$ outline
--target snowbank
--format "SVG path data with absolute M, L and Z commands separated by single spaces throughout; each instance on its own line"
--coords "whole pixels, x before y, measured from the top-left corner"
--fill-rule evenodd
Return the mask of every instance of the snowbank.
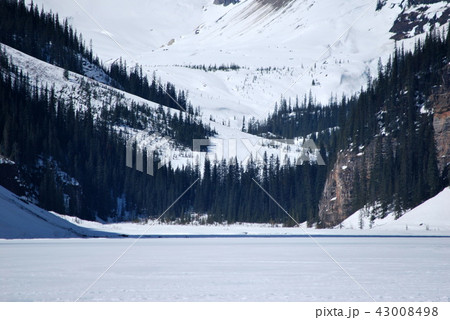
M 16 239 L 45 238 L 67 238 L 90 237 L 106 237 L 115 236 L 114 234 L 88 229 L 72 223 L 50 212 L 44 210 L 15 195 L 15 194 L 0 186 L 0 238 L 5 239 Z
M 390 213 L 383 219 L 376 219 L 371 224 L 368 212 L 371 208 L 366 211 L 363 209 L 359 210 L 345 220 L 338 228 L 347 229 L 360 229 L 367 230 L 367 229 L 398 232 L 401 231 L 442 231 L 446 232 L 450 231 L 450 188 L 446 188 L 434 197 L 428 200 L 417 207 L 403 214 L 399 219 L 395 220 L 395 213 Z

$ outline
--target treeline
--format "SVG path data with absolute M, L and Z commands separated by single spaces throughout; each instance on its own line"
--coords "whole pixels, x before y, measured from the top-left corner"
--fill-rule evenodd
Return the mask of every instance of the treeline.
M 112 125 L 122 125 L 129 128 L 140 130 L 144 130 L 150 133 L 155 133 L 172 138 L 176 145 L 192 149 L 194 139 L 205 139 L 213 136 L 217 134 L 209 125 L 203 123 L 201 119 L 194 115 L 180 111 L 173 111 L 167 110 L 161 105 L 156 109 L 145 104 L 139 104 L 133 101 L 131 103 L 125 104 L 118 102 L 111 106 L 103 106 L 99 113 L 102 120 Z
M 41 206 L 47 209 L 87 219 L 94 219 L 95 217 L 117 219 L 120 212 L 124 212 L 125 207 L 142 208 L 144 206 L 132 203 L 135 181 L 146 180 L 148 176 L 135 176 L 135 171 L 125 166 L 125 146 L 126 142 L 113 126 L 123 124 L 129 127 L 146 128 L 147 121 L 151 121 L 151 127 L 173 138 L 176 143 L 191 147 L 193 138 L 203 139 L 213 134 L 211 130 L 194 121 L 194 117 L 180 112 L 165 112 L 162 107 L 157 110 L 144 105 L 123 106 L 119 102 L 109 108 L 104 108 L 96 118 L 90 107 L 80 110 L 75 110 L 72 99 L 68 101 L 58 98 L 53 88 L 39 87 L 10 62 L 6 54 L 2 50 L 0 58 L 0 153 L 16 162 L 21 170 L 21 175 L 29 187 L 30 194 L 34 194 Z M 153 180 L 147 183 L 146 187 L 157 201 L 151 205 L 151 210 L 130 210 L 134 215 L 160 212 L 169 206 L 173 194 L 188 186 L 180 180 L 190 181 L 190 170 L 188 168 L 182 172 L 169 171 L 166 176 L 171 175 L 173 179 L 160 179 L 165 175 L 164 170 Z M 65 175 L 75 178 L 78 183 L 66 182 Z M 175 206 L 174 211 L 181 208 Z
M 100 72 L 104 73 L 109 78 L 107 84 L 154 102 L 176 109 L 186 111 L 194 115 L 194 110 L 187 100 L 187 93 L 182 90 L 178 91 L 172 83 L 165 84 L 154 78 L 149 82 L 147 75 L 143 74 L 141 65 L 128 70 L 125 62 L 120 58 L 118 62 L 114 63 L 108 68 L 101 64 L 98 57 L 94 56 L 92 50 L 92 43 L 88 48 L 80 34 L 70 26 L 66 18 L 61 24 L 58 14 L 48 13 L 38 8 L 33 2 L 28 6 L 24 0 L 1 0 L 0 5 L 0 42 L 10 46 L 34 57 L 65 69 L 81 74 L 85 74 L 84 66 L 88 62 Z
M 111 65 L 110 69 L 105 72 L 115 81 L 117 88 L 136 95 L 148 100 L 171 108 L 187 112 L 191 114 L 199 115 L 199 110 L 194 110 L 193 106 L 187 101 L 187 94 L 184 90 L 177 91 L 174 85 L 169 82 L 164 84 L 154 76 L 150 82 L 148 78 L 143 72 L 142 67 L 143 66 L 137 65 L 129 71 L 126 62 L 119 58 L 119 60 Z
M 433 127 L 433 116 L 427 101 L 434 87 L 442 85 L 442 69 L 450 60 L 450 36 L 434 31 L 427 35 L 423 43 L 417 42 L 414 52 L 406 52 L 402 49 L 397 48 L 385 67 L 379 67 L 377 78 L 359 96 L 349 100 L 349 115 L 340 133 L 339 148 L 355 148 L 375 143 L 376 153 L 371 172 L 357 172 L 358 176 L 355 182 L 355 201 L 354 208 L 359 208 L 368 203 L 380 205 L 381 214 L 385 214 L 388 209 L 400 213 L 405 210 L 416 206 L 437 193 L 448 183 L 447 171 L 440 175 L 438 169 Z
M 39 59 L 83 75 L 83 59 L 99 64 L 98 59 L 93 57 L 92 51 L 86 47 L 81 35 L 79 34 L 69 25 L 67 20 L 61 23 L 57 14 L 52 14 L 44 12 L 43 10 L 39 11 L 38 7 L 32 3 L 28 7 L 24 0 L 2 0 L 0 3 L 0 42 L 15 48 L 23 52 Z
M 326 176 L 326 169 L 320 166 L 305 164 L 301 166 L 280 166 L 278 158 L 267 158 L 261 166 L 252 161 L 246 168 L 235 162 L 206 162 L 205 167 L 189 166 L 182 169 L 175 169 L 168 165 L 156 171 L 154 177 L 125 166 L 125 141 L 112 127 L 112 122 L 94 118 L 89 108 L 85 111 L 76 111 L 71 104 L 57 98 L 52 89 L 30 85 L 30 80 L 9 63 L 6 57 L 2 55 L 2 70 L 0 78 L 0 133 L 0 153 L 18 163 L 29 186 L 33 188 L 40 205 L 47 209 L 88 219 L 100 218 L 117 220 L 138 217 L 157 217 L 192 183 L 201 176 L 199 170 L 205 170 L 201 181 L 177 202 L 164 218 L 189 221 L 191 212 L 208 213 L 210 221 L 231 222 L 241 221 L 254 222 L 293 223 L 264 193 L 255 183 L 253 178 L 281 202 L 298 221 L 315 221 L 317 217 L 317 201 Z M 74 187 L 68 186 L 60 176 L 66 173 L 80 183 Z M 174 114 L 171 119 L 181 119 Z
M 220 222 L 225 221 L 229 223 L 238 222 L 281 223 L 287 226 L 295 225 L 294 221 L 288 216 L 277 205 L 260 187 L 264 188 L 297 222 L 307 222 L 311 225 L 318 220 L 318 202 L 326 180 L 327 168 L 313 163 L 306 162 L 301 165 L 290 164 L 281 166 L 278 158 L 264 156 L 264 163 L 250 162 L 246 168 L 240 165 L 236 161 L 229 163 L 205 163 L 204 176 L 194 202 L 194 207 L 197 212 L 211 213 L 209 217 L 210 222 L 216 221 Z
M 385 66 L 379 65 L 377 77 L 374 81 L 369 82 L 367 88 L 357 95 L 343 98 L 339 103 L 333 102 L 327 106 L 316 105 L 309 99 L 300 104 L 296 101 L 294 105 L 283 100 L 278 108 L 263 122 L 250 122 L 248 131 L 255 134 L 262 134 L 269 132 L 288 138 L 319 132 L 315 136 L 328 155 L 330 161 L 327 165 L 331 168 L 339 150 L 362 150 L 371 144 L 375 144 L 376 155 L 369 165 L 370 170 L 356 170 L 356 178 L 354 182 L 354 199 L 353 210 L 357 210 L 367 204 L 376 204 L 382 216 L 389 210 L 394 210 L 400 214 L 405 210 L 416 206 L 437 193 L 448 183 L 448 167 L 441 175 L 438 170 L 433 128 L 433 117 L 426 100 L 435 88 L 442 84 L 442 69 L 450 60 L 450 41 L 449 34 L 441 34 L 434 31 L 427 35 L 424 41 L 417 43 L 413 52 L 406 52 L 398 47 Z
M 208 214 L 208 223 L 229 223 L 242 222 L 283 224 L 289 226 L 295 225 L 294 221 L 283 212 L 267 195 L 261 188 L 262 187 L 274 197 L 292 216 L 297 221 L 312 224 L 318 220 L 318 203 L 324 184 L 327 172 L 326 167 L 306 162 L 302 165 L 289 165 L 281 166 L 278 159 L 265 157 L 265 163 L 250 161 L 246 167 L 235 161 L 212 161 L 206 159 L 203 169 L 197 165 L 179 170 L 173 170 L 170 166 L 159 169 L 153 177 L 145 176 L 145 168 L 143 173 L 136 170 L 132 171 L 133 180 L 127 180 L 127 190 L 133 190 L 130 194 L 130 202 L 126 209 L 137 212 L 142 216 L 156 218 L 160 212 L 155 212 L 154 204 L 169 194 L 171 198 L 175 199 L 184 191 L 178 184 L 183 181 L 182 186 L 199 179 L 193 191 L 183 196 L 177 204 L 178 210 L 164 217 L 181 222 L 190 222 L 190 214 L 195 213 Z M 199 173 L 203 170 L 203 176 Z
M 218 66 L 216 64 L 207 66 L 205 64 L 201 65 L 191 65 L 185 66 L 185 67 L 198 70 L 202 70 L 206 72 L 228 71 L 235 71 L 240 70 L 241 67 L 234 63 L 230 63 L 232 64 L 222 64 Z
M 269 132 L 290 139 L 296 137 L 304 137 L 310 134 L 324 131 L 331 128 L 336 128 L 342 126 L 346 119 L 346 114 L 348 109 L 346 104 L 332 100 L 329 105 L 325 106 L 315 103 L 310 93 L 309 99 L 305 96 L 302 102 L 297 98 L 293 104 L 291 100 L 282 99 L 276 106 L 273 113 L 269 115 L 267 119 L 263 121 L 258 121 L 253 119 L 249 121 L 248 128 L 249 133 L 260 135 Z
M 252 134 L 269 137 L 273 136 L 290 139 L 298 137 L 305 137 L 313 139 L 318 147 L 329 156 L 330 162 L 326 163 L 328 168 L 332 167 L 336 154 L 338 132 L 346 120 L 348 109 L 345 96 L 340 104 L 335 100 L 331 99 L 329 105 L 323 106 L 315 102 L 310 94 L 307 99 L 306 95 L 302 101 L 297 98 L 293 104 L 291 100 L 282 99 L 275 107 L 273 113 L 269 115 L 267 119 L 262 121 L 258 121 L 253 118 L 249 120 L 247 131 Z

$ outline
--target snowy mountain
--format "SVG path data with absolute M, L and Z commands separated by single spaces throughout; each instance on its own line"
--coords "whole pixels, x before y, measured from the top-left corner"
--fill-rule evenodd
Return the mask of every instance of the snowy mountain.
M 195 106 L 199 105 L 206 116 L 212 115 L 217 121 L 231 121 L 231 125 L 240 128 L 243 116 L 261 118 L 266 116 L 281 96 L 294 98 L 311 92 L 320 102 L 327 102 L 332 95 L 350 94 L 358 91 L 377 70 L 379 58 L 385 63 L 396 45 L 412 48 L 416 39 L 432 28 L 443 26 L 448 19 L 450 4 L 446 1 L 407 1 L 403 0 L 367 1 L 286 0 L 282 1 L 267 0 L 223 1 L 204 0 L 182 1 L 89 1 L 85 0 L 75 1 L 40 0 L 35 2 L 69 20 L 83 35 L 84 39 L 92 39 L 94 51 L 106 63 L 111 63 L 121 57 L 128 59 L 129 65 L 142 64 L 146 73 L 159 77 L 189 91 L 189 98 Z M 234 66 L 239 68 L 207 71 L 209 66 Z M 410 21 L 420 21 L 419 25 Z
M 86 111 L 88 106 L 96 119 L 100 119 L 102 110 L 114 110 L 116 105 L 123 105 L 130 109 L 132 104 L 140 104 L 151 109 L 153 114 L 160 114 L 160 107 L 165 112 L 175 112 L 168 108 L 120 90 L 116 89 L 94 79 L 71 72 L 66 77 L 63 69 L 30 56 L 8 46 L 0 44 L 0 46 L 15 65 L 38 84 L 53 89 L 58 97 L 72 102 L 76 111 Z M 304 139 L 297 139 L 294 145 L 262 138 L 241 131 L 241 128 L 234 127 L 212 120 L 207 115 L 197 117 L 197 121 L 209 125 L 217 134 L 209 140 L 212 146 L 208 155 L 211 160 L 228 160 L 235 157 L 240 162 L 246 163 L 252 156 L 255 161 L 261 161 L 264 153 L 278 157 L 284 161 L 288 157 L 291 162 L 297 161 L 303 154 L 313 161 L 317 160 L 317 149 L 303 148 Z M 115 126 L 116 131 L 122 133 L 126 139 L 137 142 L 139 148 L 145 148 L 157 151 L 160 157 L 177 169 L 187 165 L 193 166 L 198 163 L 202 168 L 206 156 L 205 152 L 193 151 L 193 147 L 181 146 L 170 139 L 166 138 L 161 128 L 163 125 L 160 117 L 148 118 L 148 125 L 142 129 L 131 127 L 125 124 Z M 93 74 L 98 78 L 100 73 Z M 185 118 L 187 112 L 182 112 Z
M 450 221 L 450 1 L 426 0 L 231 0 L 75 0 L 0 0 L 0 257 L 0 301 L 335 301 L 449 301 Z
M 431 138 L 433 106 L 426 104 L 432 92 L 445 95 L 446 37 L 440 32 L 429 33 L 423 46 L 417 45 L 413 56 L 405 50 L 432 28 L 443 31 L 450 11 L 448 2 L 426 1 L 377 1 L 375 6 L 348 1 L 266 1 L 258 0 L 214 2 L 196 0 L 192 2 L 145 3 L 94 2 L 39 2 L 65 19 L 60 25 L 56 16 L 41 14 L 38 8 L 30 4 L 28 13 L 23 2 L 3 2 L 2 41 L 10 46 L 1 45 L 2 91 L 15 94 L 10 99 L 4 94 L 1 148 L 5 156 L 17 163 L 21 172 L 31 171 L 28 183 L 32 196 L 48 209 L 85 218 L 118 221 L 154 216 L 170 204 L 171 198 L 194 181 L 200 181 L 199 192 L 192 192 L 170 218 L 190 221 L 190 213 L 206 214 L 214 222 L 287 222 L 253 184 L 259 180 L 294 213 L 299 221 L 327 227 L 335 225 L 366 204 L 378 201 L 380 184 L 368 180 L 372 189 L 370 200 L 365 193 L 356 200 L 351 197 L 359 173 L 356 169 L 380 172 L 371 167 L 379 150 L 393 149 L 392 158 L 401 163 L 403 184 L 413 183 L 417 191 L 413 198 L 396 183 L 394 196 L 387 190 L 393 183 L 392 178 L 384 184 L 383 210 L 391 209 L 396 196 L 396 212 L 400 214 L 435 195 L 446 186 L 445 154 L 435 152 Z M 144 149 L 156 152 L 159 160 L 168 165 L 158 178 L 151 179 L 126 167 L 133 167 L 144 173 L 141 162 L 148 159 L 137 152 Z M 355 153 L 353 160 L 364 154 L 365 163 L 357 167 L 344 163 L 338 167 L 346 184 L 336 183 L 329 174 L 335 160 L 345 152 L 357 149 L 374 151 Z M 367 90 L 349 100 L 335 98 L 328 109 L 314 102 L 313 96 L 324 102 L 333 94 L 354 93 L 366 83 L 371 83 Z M 190 112 L 177 111 L 160 85 L 168 80 L 176 85 L 171 92 Z M 59 168 L 80 182 L 80 189 L 71 195 L 58 177 Z M 207 138 L 208 164 L 204 152 L 195 151 L 191 142 L 195 137 Z M 345 201 L 349 206 L 342 207 L 335 224 L 317 218 L 331 216 L 336 212 L 331 204 Z M 315 137 L 326 163 L 321 163 L 317 147 L 305 146 L 300 136 Z M 243 118 L 262 117 L 271 110 L 277 110 L 265 121 L 243 123 Z M 384 175 L 395 168 L 396 162 L 380 159 Z M 445 141 L 447 118 L 438 125 L 442 132 L 436 140 Z M 403 172 L 414 170 L 412 163 L 419 165 L 414 176 L 407 181 Z M 80 30 L 86 39 L 95 39 L 89 49 L 78 36 Z M 384 67 L 379 61 L 386 60 L 395 44 L 398 50 Z M 295 166 L 308 160 L 329 166 Z M 26 117 L 15 116 L 21 105 L 27 106 Z M 270 140 L 269 137 L 292 138 L 293 143 Z M 44 200 L 58 190 L 58 202 Z M 21 21 L 9 18 L 7 12 L 17 12 Z M 111 22 L 120 13 L 124 20 L 119 24 Z M 379 149 L 378 137 L 388 137 Z M 429 159 L 418 159 L 417 154 L 430 154 Z M 399 149 L 397 141 L 402 140 L 407 149 Z M 239 206 L 242 197 L 253 201 Z M 398 122 L 406 113 L 410 115 L 405 122 Z M 103 61 L 103 66 L 94 58 L 97 53 Z M 136 149 L 129 148 L 131 141 L 136 141 Z M 34 21 L 31 29 L 26 23 L 30 18 Z M 25 161 L 21 155 L 25 149 L 28 154 Z M 369 82 L 375 73 L 380 79 Z M 78 200 L 84 192 L 88 199 Z M 282 166 L 287 158 L 291 166 Z M 417 58 L 425 63 L 412 63 Z M 239 161 L 221 162 L 235 158 Z

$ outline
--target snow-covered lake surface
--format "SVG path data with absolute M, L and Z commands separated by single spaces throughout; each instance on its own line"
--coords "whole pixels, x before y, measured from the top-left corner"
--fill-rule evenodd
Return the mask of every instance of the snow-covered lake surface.
M 370 297 L 332 261 L 328 255 L 312 240 L 307 238 L 255 239 L 145 239 L 139 240 L 79 301 L 371 301 Z M 450 238 L 318 238 L 318 242 L 377 301 L 450 301 Z M 74 301 L 111 265 L 134 240 L 130 239 L 53 239 L 49 240 L 0 240 L 0 301 Z

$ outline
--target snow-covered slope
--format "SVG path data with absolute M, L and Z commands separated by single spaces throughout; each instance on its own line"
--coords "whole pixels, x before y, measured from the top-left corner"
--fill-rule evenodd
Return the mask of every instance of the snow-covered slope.
M 56 95 L 66 101 L 71 101 L 75 109 L 85 111 L 89 104 L 94 118 L 100 117 L 103 108 L 109 110 L 113 109 L 117 103 L 130 107 L 132 103 L 144 105 L 154 110 L 155 114 L 159 113 L 160 105 L 116 89 L 92 79 L 72 72 L 68 72 L 68 79 L 64 78 L 64 69 L 52 65 L 32 57 L 6 45 L 0 44 L 12 62 L 21 70 L 30 77 L 31 81 L 45 87 L 54 89 Z M 262 162 L 264 153 L 270 156 L 278 157 L 283 161 L 289 159 L 293 163 L 306 157 L 313 161 L 317 161 L 318 149 L 302 148 L 304 139 L 297 139 L 294 144 L 288 144 L 258 137 L 244 132 L 239 128 L 210 119 L 210 117 L 203 115 L 196 119 L 216 130 L 217 134 L 210 142 L 216 147 L 211 147 L 208 156 L 210 160 L 235 159 L 245 164 L 250 158 Z M 205 160 L 206 153 L 193 152 L 193 148 L 182 147 L 170 140 L 165 140 L 163 133 L 158 131 L 158 117 L 149 119 L 147 127 L 143 129 L 130 128 L 124 125 L 116 125 L 115 129 L 125 135 L 127 139 L 138 141 L 139 147 L 158 151 L 161 157 L 166 161 L 170 161 L 173 167 L 193 166 L 198 163 L 202 167 Z M 161 107 L 167 112 L 169 108 Z
M 369 229 L 385 231 L 402 231 L 406 230 L 417 231 L 421 230 L 430 231 L 450 231 L 450 188 L 446 188 L 436 196 L 428 200 L 417 207 L 405 213 L 396 220 L 394 213 L 389 214 L 383 219 L 377 219 L 370 223 L 370 212 L 363 209 L 358 211 L 343 221 L 340 227 L 346 229 Z
M 93 39 L 94 52 L 106 63 L 111 63 L 121 56 L 127 59 L 131 67 L 138 62 L 150 76 L 154 73 L 165 81 L 171 81 L 179 88 L 187 89 L 193 105 L 200 105 L 207 116 L 212 115 L 218 120 L 237 120 L 236 127 L 240 128 L 243 116 L 265 117 L 282 95 L 289 97 L 302 96 L 312 91 L 319 101 L 327 102 L 332 94 L 353 93 L 366 83 L 370 74 L 375 74 L 380 56 L 385 61 L 395 47 L 394 33 L 390 32 L 394 23 L 403 12 L 420 12 L 420 17 L 439 17 L 450 5 L 447 1 L 407 8 L 405 0 L 386 0 L 380 10 L 376 10 L 377 1 L 343 0 L 244 0 L 227 6 L 215 5 L 213 0 L 141 1 L 99 0 L 95 1 L 81 0 L 37 0 L 36 3 L 65 17 L 82 33 L 85 39 Z M 411 37 L 396 44 L 411 48 L 415 38 L 427 30 L 435 23 L 438 28 L 441 23 L 429 22 L 420 28 L 415 28 L 405 35 Z M 236 64 L 241 69 L 228 71 L 206 71 L 192 67 L 201 65 L 212 66 Z
M 42 209 L 29 202 L 25 199 L 19 197 L 4 188 L 0 186 L 0 239 L 9 239 L 50 238 L 67 238 L 90 237 L 117 237 L 118 235 L 113 233 L 94 230 L 74 224 L 62 218 L 57 215 Z

